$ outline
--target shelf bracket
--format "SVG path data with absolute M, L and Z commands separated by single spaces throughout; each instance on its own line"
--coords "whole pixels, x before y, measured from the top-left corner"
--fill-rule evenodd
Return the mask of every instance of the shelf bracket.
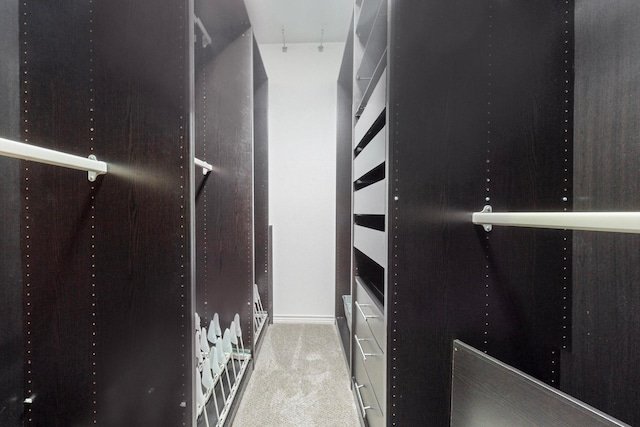
M 196 16 L 194 14 L 194 22 L 196 25 L 200 30 L 202 34 L 202 47 L 205 48 L 212 43 L 212 39 L 201 20 Z
M 200 159 L 196 158 L 194 158 L 195 165 L 202 168 L 203 170 L 203 175 L 207 175 L 209 173 L 213 170 L 213 166 L 210 164 Z

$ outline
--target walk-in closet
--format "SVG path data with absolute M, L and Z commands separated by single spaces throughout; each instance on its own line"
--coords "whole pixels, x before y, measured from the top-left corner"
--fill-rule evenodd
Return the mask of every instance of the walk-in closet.
M 636 101 L 640 61 L 638 46 L 640 8 L 631 2 L 563 1 L 513 2 L 356 0 L 352 38 L 347 43 L 339 80 L 337 222 L 337 294 L 350 295 L 351 305 L 338 320 L 354 382 L 353 387 L 361 413 L 370 426 L 447 425 L 635 425 L 640 423 L 637 362 L 640 319 L 638 282 L 638 175 L 640 110 Z
M 351 425 L 363 427 L 541 425 L 566 426 L 623 426 L 640 424 L 640 77 L 640 6 L 633 1 L 361 0 L 4 0 L 0 2 L 0 404 L 0 426 L 168 426 L 210 427 Z

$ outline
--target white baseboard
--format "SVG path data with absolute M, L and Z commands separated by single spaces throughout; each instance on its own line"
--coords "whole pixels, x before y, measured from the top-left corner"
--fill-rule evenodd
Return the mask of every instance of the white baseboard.
M 335 324 L 335 317 L 328 315 L 273 315 L 273 323 L 292 324 Z

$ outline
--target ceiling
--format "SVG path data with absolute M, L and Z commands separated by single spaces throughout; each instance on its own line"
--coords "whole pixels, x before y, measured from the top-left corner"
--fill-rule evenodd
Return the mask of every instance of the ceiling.
M 284 39 L 286 44 L 295 43 L 320 43 L 322 37 L 322 42 L 345 42 L 348 31 L 354 4 L 353 0 L 245 0 L 245 2 L 257 42 L 261 44 L 270 43 L 283 44 L 283 38 L 282 31 L 284 27 Z

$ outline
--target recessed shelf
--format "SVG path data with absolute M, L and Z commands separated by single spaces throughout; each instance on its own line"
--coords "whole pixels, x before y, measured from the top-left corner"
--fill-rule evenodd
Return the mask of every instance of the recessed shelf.
M 356 180 L 381 163 L 385 161 L 386 155 L 385 132 L 378 132 L 371 141 L 354 160 L 353 165 L 353 176 Z
M 384 179 L 385 177 L 385 163 L 383 162 L 368 172 L 357 179 L 354 183 L 354 191 L 357 191 L 368 186 Z
M 384 127 L 386 123 L 386 110 L 383 110 L 368 130 L 365 131 L 360 140 L 356 142 L 356 145 L 354 149 L 354 158 L 358 156 L 371 141 Z M 356 131 L 356 137 L 360 133 Z
M 371 78 L 367 79 L 362 79 L 356 82 L 354 86 L 354 105 L 358 105 L 354 114 L 357 120 L 359 119 L 367 105 L 370 97 L 377 83 L 380 81 L 387 64 L 387 52 L 385 48 L 373 71 Z
M 383 268 L 387 268 L 387 233 L 383 231 L 380 231 L 365 227 L 355 224 L 353 235 L 354 246 L 365 254 Z
M 374 17 L 370 11 L 365 11 L 364 4 L 356 26 L 356 47 L 354 55 L 355 80 L 354 85 L 354 96 L 355 116 L 359 117 L 362 112 L 371 93 L 386 66 L 387 26 L 387 1 L 375 2 L 370 1 L 364 3 L 378 6 Z
M 383 307 L 385 299 L 384 290 L 384 281 L 385 271 L 383 267 L 378 264 L 361 251 L 354 247 L 355 272 L 356 280 L 360 281 L 364 287 L 368 289 L 372 297 Z
M 376 17 L 379 13 L 383 0 L 366 0 L 359 2 L 360 10 L 357 16 L 357 21 L 355 29 L 355 33 L 357 38 L 364 41 L 368 40 L 376 21 Z
M 380 231 L 385 231 L 385 215 L 381 214 L 354 214 L 354 223 L 360 226 Z

